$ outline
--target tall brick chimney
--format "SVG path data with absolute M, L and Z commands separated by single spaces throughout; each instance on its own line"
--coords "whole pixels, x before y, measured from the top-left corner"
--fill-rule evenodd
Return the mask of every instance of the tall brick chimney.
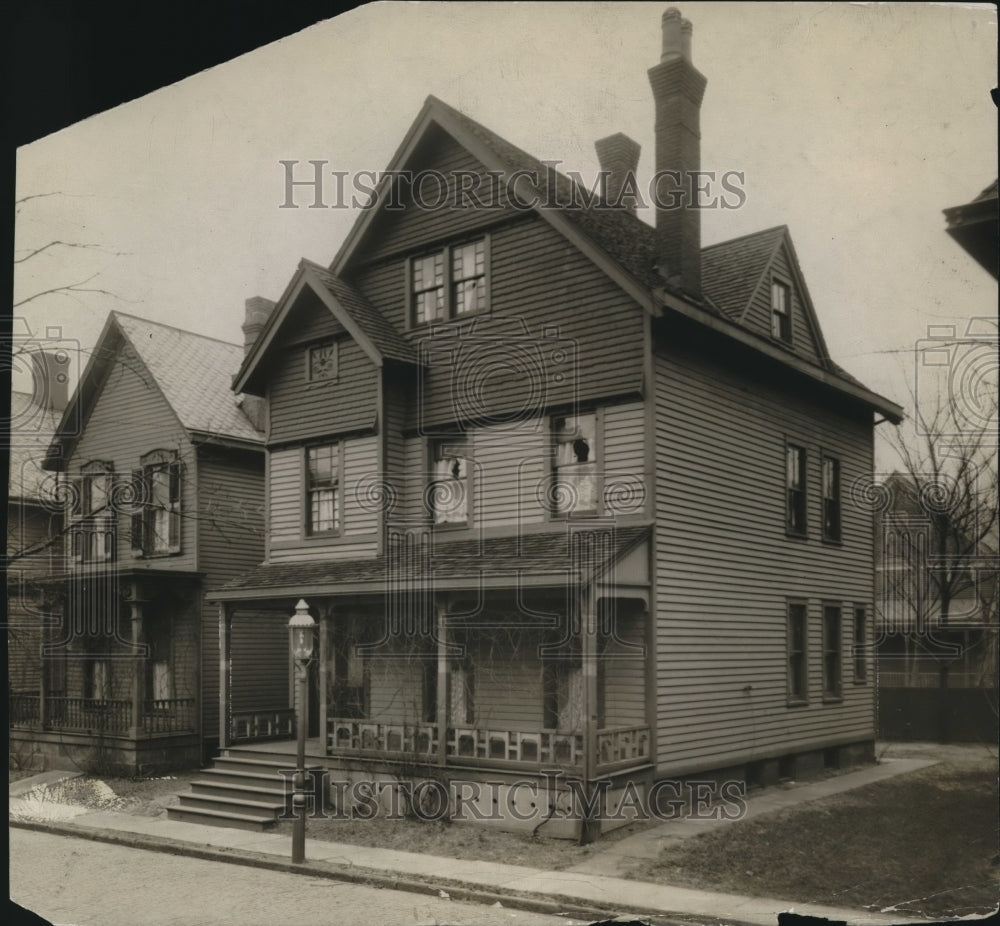
M 241 327 L 244 335 L 244 354 L 248 354 L 266 323 L 275 306 L 274 302 L 263 297 L 255 296 L 245 300 L 245 320 Z
M 691 63 L 691 24 L 672 6 L 662 16 L 662 53 L 660 63 L 648 70 L 655 106 L 656 229 L 658 270 L 665 278 L 695 298 L 701 298 L 701 259 L 700 212 L 691 194 L 698 184 L 692 172 L 700 170 L 700 108 L 707 80 Z
M 68 407 L 70 359 L 66 351 L 51 351 L 39 350 L 31 353 L 34 381 L 34 402 L 38 407 L 50 409 L 57 413 L 61 413 Z
M 631 174 L 632 180 L 631 187 L 636 188 L 635 177 L 638 166 L 641 146 L 631 138 L 620 132 L 594 142 L 602 174 L 604 202 L 621 205 L 634 213 L 636 206 L 635 197 L 628 194 L 622 195 L 623 187 Z

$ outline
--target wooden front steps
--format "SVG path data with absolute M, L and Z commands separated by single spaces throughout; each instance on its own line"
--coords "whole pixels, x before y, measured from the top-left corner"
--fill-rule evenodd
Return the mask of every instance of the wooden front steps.
M 291 786 L 288 772 L 296 766 L 294 756 L 267 755 L 258 752 L 229 749 L 224 754 L 216 757 L 211 767 L 202 770 L 202 777 L 191 782 L 191 791 L 179 795 L 180 804 L 168 808 L 168 819 L 260 831 L 272 829 L 281 814 L 291 809 Z M 320 766 L 306 765 L 307 774 Z

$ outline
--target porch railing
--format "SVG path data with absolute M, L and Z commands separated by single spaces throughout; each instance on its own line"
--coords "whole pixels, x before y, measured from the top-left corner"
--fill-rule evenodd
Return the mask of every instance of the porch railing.
M 885 688 L 941 688 L 940 672 L 923 670 L 914 672 L 898 671 L 884 671 L 880 669 L 878 673 L 878 686 Z M 978 672 L 949 671 L 947 678 L 947 688 L 995 688 L 995 677 L 988 673 Z
M 9 714 L 9 722 L 11 727 L 37 727 L 40 723 L 40 698 L 37 693 L 29 692 L 13 692 L 10 697 Z
M 143 730 L 149 734 L 185 732 L 197 732 L 195 713 L 196 702 L 194 698 L 173 698 L 171 699 L 156 699 L 146 702 L 144 706 L 143 723 Z
M 118 699 L 100 699 L 69 697 L 46 698 L 47 726 L 52 729 L 92 733 L 127 734 L 131 725 L 132 705 L 130 700 Z
M 234 743 L 288 738 L 296 736 L 296 714 L 294 709 L 286 709 L 259 711 L 240 711 L 232 712 L 230 720 L 230 742 Z
M 552 730 L 523 731 L 457 727 L 446 730 L 446 757 L 457 761 L 468 760 L 501 763 L 551 764 L 565 766 L 579 766 L 583 764 L 585 746 L 583 733 Z M 432 757 L 438 754 L 438 727 L 430 723 L 391 723 L 344 718 L 329 718 L 327 726 L 327 749 L 329 754 L 407 754 L 416 757 Z M 647 726 L 606 728 L 597 733 L 597 762 L 599 766 L 637 764 L 650 758 L 650 734 Z

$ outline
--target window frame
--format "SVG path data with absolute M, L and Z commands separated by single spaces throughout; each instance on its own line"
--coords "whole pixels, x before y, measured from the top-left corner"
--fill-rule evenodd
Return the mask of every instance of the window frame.
M 790 347 L 794 345 L 792 317 L 793 309 L 793 288 L 789 280 L 772 273 L 770 291 L 770 336 L 775 342 Z M 777 306 L 775 296 L 776 292 L 783 292 L 785 296 L 785 304 L 783 313 Z
M 843 532 L 843 471 L 841 459 L 838 455 L 821 450 L 820 457 L 820 515 L 821 537 L 824 542 L 834 544 L 842 544 Z M 831 499 L 826 495 L 827 487 L 826 467 L 827 463 L 833 464 L 836 483 L 835 488 L 835 497 Z M 828 502 L 834 505 L 836 512 L 836 531 L 828 531 Z
M 416 329 L 444 323 L 460 321 L 478 316 L 489 314 L 491 310 L 491 256 L 490 235 L 486 233 L 460 239 L 434 248 L 426 249 L 407 257 L 404 263 L 405 269 L 406 316 L 408 329 Z M 456 310 L 456 285 L 475 278 L 481 275 L 465 276 L 455 281 L 455 254 L 465 247 L 481 243 L 483 247 L 483 270 L 481 277 L 483 281 L 482 308 L 460 312 Z M 426 259 L 439 257 L 441 261 L 442 283 L 440 287 L 424 287 L 418 291 L 415 285 L 415 272 L 417 264 Z M 418 295 L 441 288 L 441 317 L 432 319 L 416 319 Z
M 474 502 L 476 487 L 474 480 L 474 468 L 468 436 L 464 434 L 457 434 L 453 437 L 432 439 L 428 444 L 427 453 L 428 464 L 427 501 L 432 503 L 434 495 L 432 487 L 439 481 L 437 469 L 439 453 L 445 449 L 451 448 L 460 450 L 461 454 L 451 454 L 447 456 L 462 459 L 465 466 L 464 484 L 465 488 L 465 519 L 460 521 L 438 521 L 432 504 L 427 504 L 430 523 L 434 530 L 458 530 L 474 527 Z
M 823 601 L 821 619 L 822 687 L 823 701 L 828 704 L 843 701 L 843 607 L 841 602 L 833 601 Z M 833 640 L 835 646 L 830 647 L 831 637 L 828 624 L 835 614 L 836 634 Z M 833 660 L 835 672 L 831 672 L 830 660 Z
M 600 409 L 581 409 L 572 414 L 553 414 L 548 417 L 549 451 L 548 483 L 550 491 L 544 494 L 547 500 L 547 515 L 550 520 L 565 521 L 577 518 L 584 519 L 600 516 L 603 510 L 602 460 L 604 456 L 603 429 L 603 416 Z M 560 470 L 569 466 L 587 466 L 593 469 L 593 507 L 574 511 L 562 511 L 557 508 L 559 478 Z M 560 446 L 569 441 L 560 441 L 557 432 L 557 422 L 570 419 L 591 419 L 593 424 L 592 451 L 592 458 L 585 463 L 560 464 L 558 459 Z
M 809 647 L 808 643 L 809 625 L 809 611 L 807 599 L 790 598 L 786 600 L 785 619 L 786 641 L 786 702 L 789 707 L 806 706 L 809 702 Z M 793 609 L 801 609 L 801 651 L 794 650 Z M 799 658 L 800 691 L 796 692 L 793 683 L 793 658 L 797 654 Z
M 868 608 L 864 605 L 853 604 L 852 609 L 852 631 L 854 651 L 852 660 L 853 666 L 853 681 L 855 685 L 865 685 L 869 683 L 870 678 L 868 654 Z M 859 614 L 861 618 L 859 623 Z
M 303 447 L 302 461 L 303 473 L 303 508 L 302 526 L 304 539 L 308 540 L 329 538 L 341 536 L 343 532 L 343 487 L 344 441 L 336 440 L 311 443 Z M 310 452 L 322 449 L 336 449 L 337 463 L 336 483 L 334 489 L 333 511 L 334 523 L 332 529 L 314 530 L 312 526 L 312 492 L 323 490 L 318 487 L 314 489 L 311 485 Z
M 807 539 L 809 535 L 808 498 L 808 450 L 804 443 L 799 443 L 786 438 L 783 457 L 784 463 L 785 529 L 786 536 L 794 538 Z M 794 450 L 800 453 L 799 474 L 800 487 L 796 490 L 792 486 L 790 480 L 790 453 Z M 801 517 L 801 526 L 797 527 L 793 520 L 793 512 L 798 507 Z M 801 500 L 798 506 L 793 505 L 792 491 L 798 491 L 801 496 Z
M 115 559 L 116 536 L 112 526 L 116 519 L 112 499 L 115 483 L 114 462 L 94 459 L 87 462 L 80 467 L 79 477 L 75 480 L 77 496 L 77 502 L 71 515 L 70 542 L 71 555 L 76 563 L 91 563 L 108 562 Z M 99 478 L 104 481 L 103 502 L 96 510 L 93 504 L 93 492 L 95 481 Z M 99 537 L 103 540 L 103 552 L 97 554 L 94 548 Z
M 132 554 L 138 558 L 159 558 L 181 554 L 183 546 L 183 465 L 178 451 L 156 448 L 140 457 L 139 468 L 132 473 L 133 486 L 136 498 L 143 500 L 140 508 L 132 515 L 131 530 Z M 165 506 L 161 509 L 154 505 L 154 476 L 163 472 L 167 473 L 167 498 Z M 156 516 L 159 509 L 166 513 L 166 539 L 163 548 L 154 544 L 153 538 L 160 535 L 156 530 Z

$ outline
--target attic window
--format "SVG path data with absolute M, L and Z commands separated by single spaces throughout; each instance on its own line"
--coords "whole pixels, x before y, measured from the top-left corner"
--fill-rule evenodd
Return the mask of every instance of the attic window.
M 790 286 L 778 280 L 772 280 L 771 289 L 772 329 L 772 336 L 790 345 L 792 341 L 791 320 L 791 299 Z
M 484 237 L 450 246 L 412 258 L 408 263 L 408 283 L 411 306 L 411 325 L 417 326 L 485 311 L 488 307 L 488 239 Z

